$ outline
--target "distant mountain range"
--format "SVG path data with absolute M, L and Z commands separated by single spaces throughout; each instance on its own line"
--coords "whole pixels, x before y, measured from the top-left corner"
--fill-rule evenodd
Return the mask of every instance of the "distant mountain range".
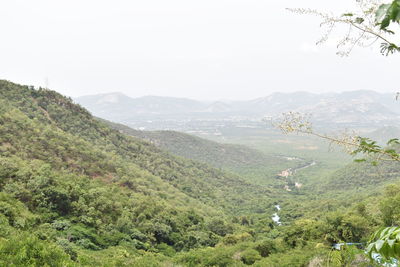
M 292 111 L 311 114 L 314 122 L 322 124 L 328 124 L 359 126 L 374 126 L 399 125 L 400 119 L 400 103 L 395 101 L 394 93 L 380 93 L 372 91 L 350 91 L 352 92 L 316 94 L 307 92 L 281 93 L 275 93 L 268 96 L 247 101 L 231 101 L 204 102 L 182 98 L 150 96 L 136 98 L 132 98 L 121 93 L 111 93 L 79 97 L 74 100 L 89 110 L 96 116 L 109 120 L 136 126 L 136 122 L 179 121 L 204 120 L 260 120 L 264 117 L 280 115 L 285 112 Z

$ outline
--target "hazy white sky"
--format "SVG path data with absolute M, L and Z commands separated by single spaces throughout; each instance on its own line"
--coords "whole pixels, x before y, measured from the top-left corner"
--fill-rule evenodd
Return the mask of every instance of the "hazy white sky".
M 284 7 L 310 7 L 341 12 L 348 10 L 353 0 L 275 0 L 108 0 L 1 0 L 0 28 L 2 37 L 0 43 L 0 78 L 31 85 L 44 86 L 47 76 L 49 87 L 66 95 L 73 96 L 119 91 L 134 97 L 148 95 L 180 96 L 201 99 L 247 99 L 267 95 L 276 91 L 288 92 L 302 90 L 318 92 L 366 89 L 381 91 L 395 91 L 399 89 L 398 84 L 400 56 L 382 57 L 376 48 L 356 49 L 350 57 L 342 58 L 335 55 L 336 49 L 333 44 L 316 47 L 315 43 L 322 34 L 318 18 L 296 15 L 286 11 Z

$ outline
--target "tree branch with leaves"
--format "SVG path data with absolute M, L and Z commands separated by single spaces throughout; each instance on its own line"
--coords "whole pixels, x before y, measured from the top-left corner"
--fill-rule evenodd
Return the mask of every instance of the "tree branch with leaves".
M 338 42 L 337 46 L 339 50 L 337 54 L 347 57 L 356 46 L 366 47 L 374 44 L 379 41 L 381 42 L 380 49 L 381 54 L 387 56 L 400 51 L 400 41 L 395 38 L 396 32 L 400 23 L 400 0 L 393 0 L 387 3 L 377 0 L 356 0 L 357 10 L 345 13 L 337 16 L 310 9 L 289 9 L 290 11 L 301 14 L 315 15 L 322 18 L 321 26 L 326 27 L 326 32 L 316 44 L 326 43 L 334 29 L 340 25 L 344 25 L 348 27 L 347 34 Z M 326 140 L 333 144 L 339 145 L 347 152 L 354 156 L 360 154 L 364 157 L 355 161 L 365 161 L 369 158 L 373 158 L 372 162 L 375 166 L 379 161 L 391 161 L 400 162 L 400 155 L 396 149 L 400 144 L 399 139 L 392 139 L 388 141 L 385 147 L 379 146 L 376 141 L 352 134 L 345 133 L 335 137 L 315 132 L 307 116 L 299 113 L 290 112 L 283 115 L 280 122 L 275 125 L 285 133 L 300 133 L 312 135 Z M 374 253 L 380 254 L 384 260 L 400 259 L 400 226 L 392 226 L 390 227 L 383 227 L 372 235 L 367 247 L 366 251 L 371 259 L 374 260 Z M 397 101 L 400 97 L 399 91 L 396 96 Z
M 367 47 L 372 45 L 379 41 L 381 42 L 381 53 L 386 56 L 400 51 L 400 41 L 394 40 L 395 31 L 390 27 L 395 23 L 400 22 L 400 0 L 396 0 L 389 4 L 382 4 L 382 1 L 372 0 L 356 0 L 357 10 L 339 15 L 328 14 L 314 9 L 294 8 L 288 8 L 288 10 L 295 13 L 312 15 L 322 18 L 320 26 L 326 28 L 326 32 L 316 44 L 322 44 L 328 40 L 335 28 L 341 25 L 347 26 L 347 33 L 338 41 L 337 46 L 339 50 L 336 54 L 343 56 L 348 56 L 356 46 Z
M 331 135 L 320 133 L 315 131 L 310 120 L 311 116 L 310 114 L 304 114 L 297 112 L 290 112 L 286 113 L 283 113 L 282 116 L 273 122 L 274 127 L 278 128 L 285 134 L 305 134 L 318 137 L 328 141 L 332 145 L 336 145 L 342 148 L 347 153 L 353 156 L 360 155 L 364 156 L 355 160 L 357 162 L 363 162 L 369 159 L 374 166 L 380 161 L 393 161 L 400 162 L 400 154 L 396 151 L 395 146 L 400 145 L 400 140 L 396 138 L 388 141 L 384 147 L 377 144 L 377 142 L 368 138 L 357 135 L 353 132 L 345 131 L 335 135 Z

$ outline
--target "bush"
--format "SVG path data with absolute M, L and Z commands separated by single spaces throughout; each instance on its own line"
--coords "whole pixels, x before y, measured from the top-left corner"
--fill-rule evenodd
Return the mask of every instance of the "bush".
M 8 240 L 4 239 L 0 240 L 0 266 L 73 266 L 73 263 L 68 255 L 60 248 L 54 244 L 40 240 L 36 237 L 25 233 L 21 233 L 16 235 Z
M 242 251 L 241 258 L 242 262 L 248 265 L 250 265 L 254 264 L 254 263 L 262 258 L 259 253 L 259 252 L 253 249 L 248 249 L 243 252 Z
M 271 253 L 276 252 L 276 247 L 274 241 L 271 239 L 266 239 L 256 245 L 255 250 L 257 250 L 262 257 L 268 257 Z
M 100 248 L 105 246 L 104 241 L 104 240 L 97 235 L 94 230 L 86 227 L 82 225 L 74 225 L 68 229 L 67 234 L 67 239 L 71 241 L 84 248 L 89 249 L 95 250 L 100 249 Z
M 233 233 L 233 229 L 232 226 L 226 224 L 223 220 L 219 219 L 213 219 L 208 225 L 208 229 L 212 232 L 220 236 L 226 236 L 227 234 L 231 234 Z
M 57 241 L 57 245 L 58 245 L 63 249 L 65 253 L 69 255 L 71 259 L 75 261 L 77 259 L 78 255 L 73 246 L 67 239 L 58 239 Z
M 158 245 L 157 244 L 156 249 L 157 249 L 159 253 L 161 253 L 166 256 L 171 257 L 175 255 L 176 253 L 176 252 L 173 247 L 166 245 L 168 244 L 163 243 Z

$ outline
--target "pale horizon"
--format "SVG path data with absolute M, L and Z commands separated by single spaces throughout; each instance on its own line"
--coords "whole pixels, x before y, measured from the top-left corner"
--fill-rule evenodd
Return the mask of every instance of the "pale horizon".
M 103 93 L 75 96 L 68 96 L 74 99 L 84 97 L 99 96 L 104 95 L 117 94 L 121 94 L 128 97 L 135 99 L 139 98 L 152 97 L 158 97 L 173 98 L 193 100 L 201 102 L 220 102 L 218 101 L 227 102 L 246 101 L 253 100 L 270 96 L 276 94 L 285 94 L 304 93 L 308 93 L 320 95 L 327 94 L 325 95 L 334 94 L 339 94 L 351 92 L 360 92 L 358 91 L 372 92 L 382 94 L 393 94 L 393 98 L 395 101 L 396 92 L 382 92 L 375 90 L 365 90 L 362 89 L 358 90 L 353 90 L 322 92 L 313 92 L 307 91 L 301 90 L 303 91 L 280 92 L 278 91 L 272 92 L 266 95 L 262 95 L 250 98 L 240 99 L 231 99 L 227 98 L 219 99 L 201 99 L 181 96 L 159 95 L 154 95 L 148 94 L 150 95 L 133 96 L 128 93 L 124 93 L 120 91 L 112 91 Z
M 7 10 L 0 19 L 5 42 L 0 43 L 0 78 L 23 84 L 46 87 L 72 97 L 119 91 L 132 97 L 156 95 L 206 100 L 225 99 L 234 100 L 251 99 L 277 92 L 307 91 L 317 93 L 362 90 L 372 90 L 382 92 L 398 92 L 397 80 L 400 58 L 396 55 L 385 57 L 379 54 L 379 44 L 366 48 L 356 47 L 350 57 L 338 57 L 335 40 L 341 33 L 334 33 L 331 41 L 319 46 L 314 45 L 324 32 L 319 26 L 320 20 L 312 16 L 294 14 L 284 9 L 290 7 L 316 8 L 320 10 L 342 14 L 350 8 L 351 2 L 344 0 L 331 2 L 312 0 L 284 0 L 276 2 L 253 0 L 207 0 L 199 2 L 176 0 L 166 2 L 161 0 L 139 1 L 76 1 L 61 1 L 40 0 L 36 1 L 3 1 L 0 6 L 3 10 Z

